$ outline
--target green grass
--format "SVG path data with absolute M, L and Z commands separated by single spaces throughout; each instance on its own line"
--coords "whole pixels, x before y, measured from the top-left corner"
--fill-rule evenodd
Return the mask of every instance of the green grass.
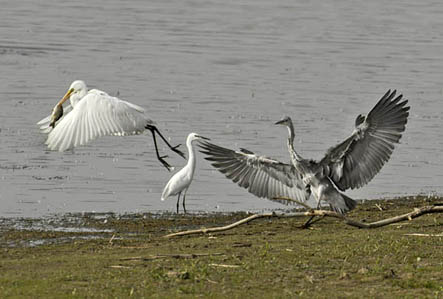
M 310 297 L 331 298 L 344 297 L 443 298 L 443 237 L 431 237 L 407 236 L 408 233 L 439 234 L 443 233 L 443 214 L 426 215 L 413 220 L 371 230 L 363 230 L 348 226 L 335 219 L 324 219 L 306 230 L 298 228 L 306 220 L 301 218 L 261 219 L 223 233 L 166 239 L 161 236 L 178 229 L 217 226 L 233 222 L 247 215 L 239 213 L 231 215 L 213 215 L 205 217 L 180 216 L 158 217 L 135 215 L 124 217 L 109 216 L 105 221 L 86 214 L 81 220 L 81 225 L 101 229 L 113 229 L 116 233 L 68 233 L 31 230 L 16 230 L 3 226 L 0 231 L 0 297 L 92 298 L 123 298 L 132 296 L 136 298 L 205 297 L 259 298 Z M 361 204 L 349 216 L 355 219 L 371 221 L 405 213 L 416 207 L 442 201 L 442 199 L 415 198 L 386 201 L 372 201 Z M 165 254 L 215 254 L 185 259 L 172 257 L 152 259 L 153 255 Z M 47 245 L 28 247 L 29 242 L 42 239 L 51 241 Z M 79 239 L 92 234 L 97 239 Z M 382 212 L 376 207 L 375 202 L 384 207 Z

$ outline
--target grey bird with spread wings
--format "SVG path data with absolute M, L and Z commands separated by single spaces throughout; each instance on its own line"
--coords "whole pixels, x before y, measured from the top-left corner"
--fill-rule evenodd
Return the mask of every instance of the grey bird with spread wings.
M 284 202 L 281 198 L 288 197 L 301 202 L 306 201 L 312 193 L 319 206 L 321 202 L 328 203 L 332 210 L 342 214 L 352 210 L 356 205 L 355 201 L 340 191 L 362 187 L 372 179 L 389 159 L 393 151 L 395 144 L 399 142 L 406 125 L 410 107 L 406 105 L 408 101 L 402 99 L 402 95 L 396 96 L 396 91 L 389 90 L 366 116 L 358 115 L 355 122 L 355 128 L 351 136 L 327 151 L 323 159 L 317 161 L 302 158 L 295 150 L 293 145 L 294 137 L 294 127 L 291 119 L 286 117 L 275 124 L 287 126 L 289 132 L 288 149 L 291 160 L 290 164 L 280 162 L 273 159 L 257 155 L 250 151 L 243 149 L 236 151 L 218 146 L 208 142 L 201 142 L 201 152 L 205 154 L 208 161 L 228 178 L 258 197 Z

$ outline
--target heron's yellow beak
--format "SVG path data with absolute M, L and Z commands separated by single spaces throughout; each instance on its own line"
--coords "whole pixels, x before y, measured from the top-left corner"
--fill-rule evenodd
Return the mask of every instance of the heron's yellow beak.
M 69 89 L 62 99 L 61 99 L 57 105 L 62 105 L 65 101 L 69 99 L 71 95 L 74 91 L 74 89 L 72 88 L 70 89 Z

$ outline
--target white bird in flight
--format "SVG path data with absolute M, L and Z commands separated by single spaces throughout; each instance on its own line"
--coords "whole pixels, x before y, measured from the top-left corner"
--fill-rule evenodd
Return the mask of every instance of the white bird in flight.
M 186 193 L 192 181 L 196 165 L 196 161 L 195 150 L 191 143 L 195 140 L 203 139 L 208 140 L 210 139 L 199 135 L 195 133 L 190 133 L 187 138 L 186 143 L 187 148 L 189 157 L 186 165 L 179 171 L 173 175 L 166 185 L 162 193 L 161 198 L 162 202 L 170 196 L 178 195 L 177 204 L 177 214 L 179 211 L 179 202 L 181 193 L 183 192 L 183 200 L 182 202 L 184 211 L 186 214 L 185 201 Z
M 391 156 L 395 144 L 399 142 L 406 125 L 410 107 L 406 106 L 407 100 L 401 101 L 402 95 L 395 97 L 396 91 L 388 91 L 366 116 L 361 115 L 357 116 L 353 133 L 341 143 L 329 149 L 323 159 L 319 161 L 302 158 L 295 150 L 293 146 L 294 136 L 294 129 L 291 118 L 287 117 L 275 124 L 287 126 L 289 133 L 288 148 L 292 164 L 283 163 L 273 159 L 257 155 L 250 151 L 243 149 L 236 151 L 205 142 L 200 145 L 203 153 L 208 156 L 204 159 L 211 161 L 212 165 L 234 182 L 256 196 L 285 202 L 281 198 L 291 198 L 300 202 L 306 201 L 312 193 L 320 206 L 321 201 L 328 203 L 333 210 L 342 214 L 351 210 L 356 206 L 356 202 L 339 191 L 358 188 L 366 184 L 376 175 Z
M 37 123 L 42 131 L 49 134 L 46 143 L 51 150 L 65 151 L 87 143 L 101 136 L 110 135 L 120 136 L 141 134 L 146 128 L 152 132 L 157 158 L 170 171 L 170 165 L 163 159 L 168 156 L 160 156 L 158 150 L 156 138 L 156 133 L 160 136 L 170 149 L 185 158 L 184 154 L 177 148 L 181 145 L 171 146 L 169 143 L 159 131 L 152 120 L 147 117 L 144 108 L 126 101 L 110 96 L 106 92 L 95 89 L 88 90 L 84 81 L 76 80 L 70 86 L 67 92 L 61 100 L 55 106 L 51 115 L 43 119 Z M 64 110 L 62 104 L 69 99 L 71 103 Z

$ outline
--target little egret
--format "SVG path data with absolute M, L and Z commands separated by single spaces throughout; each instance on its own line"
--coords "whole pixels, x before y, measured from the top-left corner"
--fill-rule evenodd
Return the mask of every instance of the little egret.
M 210 139 L 199 135 L 195 133 L 190 133 L 187 138 L 186 143 L 187 148 L 189 157 L 186 165 L 179 171 L 173 175 L 166 185 L 162 193 L 161 198 L 162 201 L 168 198 L 169 196 L 178 195 L 177 204 L 177 214 L 179 211 L 179 202 L 181 193 L 183 192 L 183 199 L 182 203 L 184 211 L 186 214 L 185 201 L 186 193 L 192 181 L 196 165 L 196 161 L 195 150 L 192 144 L 194 140 L 204 139 L 205 141 Z
M 376 175 L 391 156 L 395 144 L 399 142 L 406 125 L 410 107 L 406 106 L 407 100 L 401 101 L 402 95 L 395 97 L 396 91 L 389 90 L 372 109 L 367 116 L 359 115 L 355 122 L 355 128 L 351 136 L 337 145 L 329 149 L 323 159 L 319 161 L 304 159 L 296 152 L 293 145 L 294 137 L 294 128 L 291 120 L 288 116 L 275 124 L 287 126 L 289 132 L 289 136 L 287 144 L 291 160 L 291 165 L 258 155 L 244 149 L 236 151 L 225 148 L 206 142 L 201 143 L 201 152 L 208 156 L 204 159 L 211 161 L 212 165 L 234 182 L 258 197 L 263 197 L 273 200 L 280 197 L 288 197 L 301 202 L 307 200 L 312 193 L 320 206 L 321 201 L 328 203 L 333 211 L 343 214 L 351 210 L 356 206 L 356 202 L 339 191 L 358 188 L 366 184 Z
M 76 80 L 70 86 L 67 92 L 61 100 L 55 106 L 51 115 L 43 119 L 37 123 L 42 131 L 49 134 L 46 143 L 49 149 L 53 150 L 64 151 L 84 144 L 99 137 L 106 135 L 115 135 L 120 136 L 141 134 L 146 129 L 151 131 L 158 160 L 169 170 L 171 166 L 163 159 L 168 156 L 160 156 L 158 150 L 156 138 L 157 133 L 170 149 L 185 158 L 184 154 L 178 149 L 179 145 L 172 147 L 160 132 L 151 120 L 147 116 L 144 109 L 139 106 L 109 95 L 105 92 L 96 89 L 88 90 L 84 81 Z M 63 110 L 63 103 L 69 99 L 70 104 Z

